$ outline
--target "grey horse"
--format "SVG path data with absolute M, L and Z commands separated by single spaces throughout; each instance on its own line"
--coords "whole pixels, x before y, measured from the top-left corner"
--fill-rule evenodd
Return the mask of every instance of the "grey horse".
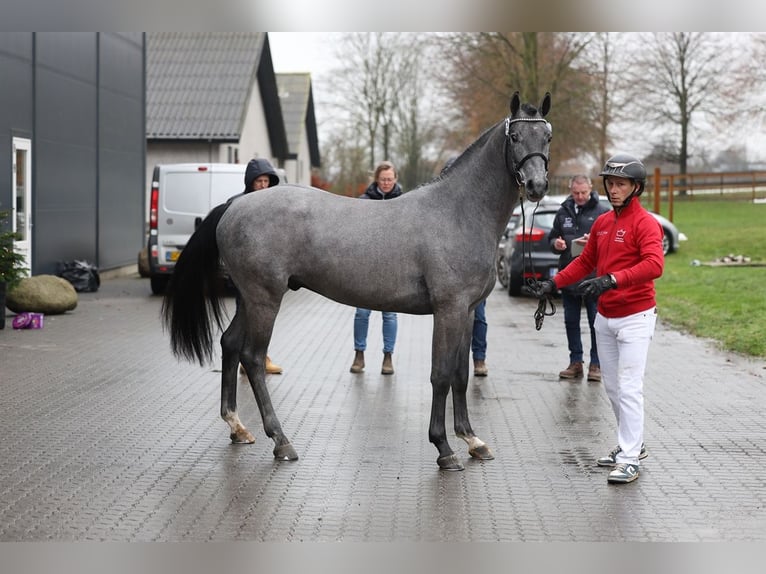
M 243 364 L 258 405 L 266 435 L 275 442 L 274 455 L 278 460 L 295 460 L 299 457 L 280 426 L 265 381 L 265 356 L 285 291 L 305 288 L 348 306 L 421 315 L 433 314 L 431 381 L 433 395 L 428 437 L 438 450 L 438 468 L 461 471 L 464 467 L 448 443 L 445 424 L 447 394 L 452 391 L 455 434 L 467 442 L 470 456 L 482 460 L 494 459 L 491 449 L 475 434 L 469 421 L 466 398 L 473 308 L 491 292 L 495 283 L 495 258 L 498 241 L 522 192 L 528 200 L 538 201 L 546 194 L 551 126 L 545 118 L 550 108 L 550 94 L 545 95 L 539 107 L 520 101 L 518 91 L 511 98 L 510 115 L 486 131 L 433 180 L 390 202 L 360 201 L 304 186 L 284 185 L 242 196 L 213 209 L 193 234 L 177 262 L 163 301 L 162 315 L 174 355 L 203 364 L 212 359 L 214 325 L 223 330 L 225 315 L 217 286 L 221 262 L 240 294 L 240 305 L 221 337 L 222 356 L 221 415 L 230 427 L 230 439 L 236 443 L 253 443 L 255 438 L 237 416 L 237 364 Z

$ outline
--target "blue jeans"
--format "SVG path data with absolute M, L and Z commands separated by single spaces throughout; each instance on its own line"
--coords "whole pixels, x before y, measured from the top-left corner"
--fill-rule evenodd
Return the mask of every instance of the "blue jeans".
M 484 300 L 475 308 L 474 315 L 473 329 L 472 336 L 472 343 L 471 347 L 474 360 L 486 360 L 487 339 L 486 300 Z
M 564 312 L 564 318 L 570 359 L 570 363 L 583 362 L 583 349 L 580 324 L 582 307 L 585 306 L 587 314 L 591 340 L 590 353 L 590 365 L 600 365 L 599 359 L 594 324 L 597 311 L 597 298 L 585 298 L 564 288 L 561 293 Z
M 365 351 L 367 344 L 367 337 L 371 310 L 357 307 L 354 320 L 354 347 L 356 351 Z M 383 353 L 393 353 L 396 340 L 397 330 L 397 314 L 393 312 L 382 312 Z

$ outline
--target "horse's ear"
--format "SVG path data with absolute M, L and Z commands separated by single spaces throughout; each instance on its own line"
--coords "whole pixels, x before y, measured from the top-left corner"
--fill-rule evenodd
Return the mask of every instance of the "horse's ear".
M 520 102 L 519 91 L 515 91 L 511 99 L 510 105 L 511 117 L 515 116 L 518 111 L 520 107 Z
M 548 113 L 550 109 L 551 103 L 551 96 L 550 92 L 546 92 L 544 97 L 540 108 L 542 117 L 545 117 Z

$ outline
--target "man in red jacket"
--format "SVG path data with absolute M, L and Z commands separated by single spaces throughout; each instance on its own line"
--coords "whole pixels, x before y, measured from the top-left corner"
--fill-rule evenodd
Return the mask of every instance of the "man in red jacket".
M 587 242 L 581 255 L 553 278 L 539 283 L 534 291 L 538 297 L 545 297 L 560 288 L 584 278 L 595 269 L 597 277 L 583 281 L 580 289 L 585 296 L 598 296 L 597 313 L 595 327 L 603 384 L 618 423 L 617 446 L 607 455 L 596 460 L 599 466 L 614 467 L 608 476 L 608 483 L 628 483 L 639 477 L 639 460 L 647 456 L 643 441 L 644 419 L 643 396 L 643 381 L 649 345 L 654 333 L 656 321 L 656 305 L 654 280 L 662 275 L 664 263 L 662 244 L 663 231 L 656 219 L 640 205 L 638 198 L 645 188 L 646 169 L 640 160 L 628 154 L 618 154 L 608 159 L 601 173 L 605 190 L 614 210 L 601 215 L 594 222 Z

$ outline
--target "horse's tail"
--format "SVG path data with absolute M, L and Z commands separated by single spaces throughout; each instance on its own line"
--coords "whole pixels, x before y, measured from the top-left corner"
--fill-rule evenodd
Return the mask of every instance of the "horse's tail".
M 220 330 L 224 319 L 223 303 L 219 295 L 219 250 L 216 237 L 216 229 L 220 220 L 230 203 L 225 203 L 214 208 L 207 216 L 191 236 L 177 261 L 165 293 L 161 311 L 164 328 L 170 332 L 172 350 L 175 355 L 191 361 L 197 361 L 202 365 L 212 360 L 213 345 L 212 318 Z

